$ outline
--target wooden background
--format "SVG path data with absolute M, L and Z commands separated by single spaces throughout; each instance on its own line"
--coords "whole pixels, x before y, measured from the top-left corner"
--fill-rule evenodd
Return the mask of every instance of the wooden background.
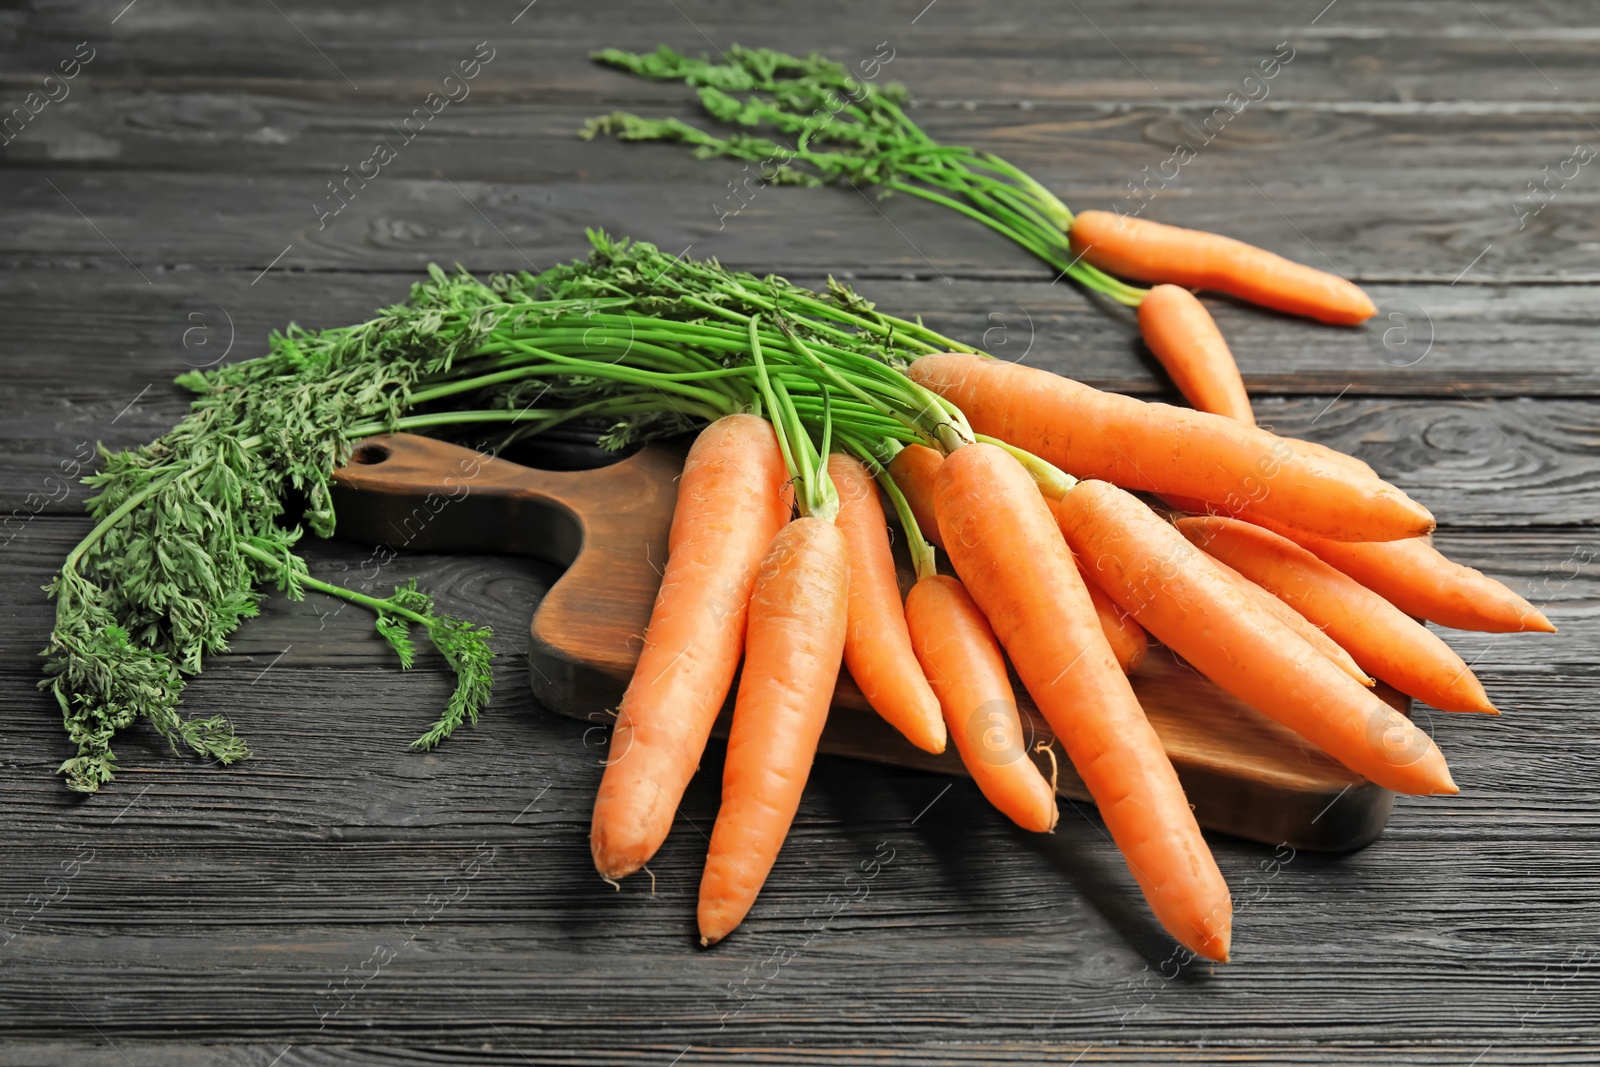
M 9 1064 L 700 1063 L 1149 1062 L 1594 1063 L 1600 1038 L 1600 727 L 1594 718 L 1600 557 L 1599 162 L 1586 165 L 1533 216 L 1527 187 L 1600 138 L 1600 27 L 1591 4 L 1473 0 L 1156 3 L 1057 0 L 733 3 L 707 0 L 308 3 L 304 0 L 42 0 L 0 9 L 0 116 L 87 41 L 95 58 L 0 154 L 0 515 L 15 515 L 0 551 L 0 897 L 16 935 L 0 948 L 0 1061 Z M 1165 395 L 1128 322 L 1098 310 L 1018 249 L 929 205 L 838 190 L 767 189 L 718 227 L 736 165 L 695 162 L 679 149 L 574 140 L 581 119 L 616 107 L 693 117 L 681 87 L 648 85 L 588 64 L 590 48 L 767 44 L 855 62 L 894 50 L 883 76 L 908 82 L 931 133 L 1004 153 L 1080 207 L 1109 207 L 1286 40 L 1295 58 L 1147 208 L 1151 218 L 1223 231 L 1359 280 L 1385 316 L 1350 332 L 1211 301 L 1269 425 L 1354 451 L 1435 511 L 1446 552 L 1503 578 L 1549 610 L 1559 636 L 1447 634 L 1507 714 L 1499 721 L 1421 713 L 1453 763 L 1459 798 L 1399 801 L 1386 836 L 1360 854 L 1328 858 L 1215 839 L 1237 906 L 1234 964 L 1179 968 L 1090 809 L 1066 810 L 1054 836 L 1030 839 L 984 807 L 971 785 L 825 758 L 817 767 L 792 837 L 751 921 L 714 952 L 693 943 L 694 897 L 718 786 L 714 751 L 648 884 L 612 891 L 593 876 L 585 836 L 602 737 L 530 703 L 523 653 L 530 610 L 556 574 L 524 559 L 402 555 L 372 586 L 418 575 L 451 608 L 499 631 L 498 699 L 482 723 L 426 757 L 404 748 L 449 692 L 436 662 L 402 675 L 358 611 L 275 598 L 188 690 L 188 712 L 229 714 L 257 755 L 233 770 L 173 757 L 143 728 L 119 742 L 123 773 L 99 797 L 72 797 L 51 772 L 67 754 L 55 707 L 32 688 L 52 615 L 39 587 L 85 529 L 83 492 L 52 477 L 96 440 L 123 447 L 157 436 L 184 411 L 173 376 L 191 366 L 260 354 L 271 327 L 351 323 L 398 297 L 431 260 L 482 270 L 543 267 L 583 252 L 586 225 L 813 283 L 832 271 L 891 308 L 1009 356 L 1140 395 Z M 483 41 L 495 50 L 466 101 L 449 106 L 323 229 L 312 205 Z M 367 550 L 337 541 L 308 548 L 318 575 L 355 582 Z M 863 899 L 844 880 L 874 856 L 888 856 Z

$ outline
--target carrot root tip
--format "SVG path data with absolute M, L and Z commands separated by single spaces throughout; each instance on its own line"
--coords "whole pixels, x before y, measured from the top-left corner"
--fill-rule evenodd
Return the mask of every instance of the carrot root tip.
M 601 873 L 601 880 L 612 886 L 613 889 L 620 892 L 622 887 L 619 881 Z
M 1035 745 L 1034 752 L 1042 752 L 1048 756 L 1051 764 L 1050 787 L 1052 796 L 1058 792 L 1059 764 L 1051 744 L 1044 742 L 1040 742 Z M 1055 823 L 1051 822 L 1052 830 Z M 1059 811 L 1056 816 L 1059 818 Z

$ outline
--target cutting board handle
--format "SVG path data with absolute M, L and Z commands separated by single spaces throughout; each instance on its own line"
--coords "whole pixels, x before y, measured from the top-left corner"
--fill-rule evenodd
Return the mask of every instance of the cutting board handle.
M 581 471 L 541 471 L 450 443 L 408 434 L 369 437 L 357 443 L 349 463 L 335 472 L 333 489 L 338 536 L 400 550 L 523 554 L 568 568 L 545 597 L 533 627 L 533 654 L 537 660 L 598 659 L 611 671 L 626 678 L 639 649 L 636 637 L 619 641 L 613 620 L 626 620 L 627 634 L 641 635 L 648 620 L 648 601 L 641 608 L 635 591 L 658 586 L 683 455 L 664 447 L 650 446 L 611 466 Z
M 650 448 L 611 466 L 581 471 L 542 471 L 503 460 L 488 454 L 438 440 L 403 433 L 370 437 L 357 442 L 349 462 L 334 473 L 338 535 L 402 550 L 525 554 L 564 566 L 576 565 L 583 549 L 627 548 L 629 558 L 641 555 L 643 547 L 636 531 L 664 510 L 669 518 L 674 498 L 662 492 L 658 468 L 665 465 L 676 471 L 679 460 Z M 360 507 L 338 507 L 339 499 L 360 496 Z

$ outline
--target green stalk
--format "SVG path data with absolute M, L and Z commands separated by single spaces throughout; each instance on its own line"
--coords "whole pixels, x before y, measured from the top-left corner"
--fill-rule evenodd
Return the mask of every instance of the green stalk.
M 812 446 L 809 435 L 788 395 L 782 378 L 770 376 L 762 354 L 757 318 L 752 316 L 748 327 L 752 355 L 762 394 L 766 399 L 769 415 L 791 476 L 797 480 L 796 502 L 802 514 L 833 520 L 837 515 L 839 503 L 836 488 Z M 825 439 L 832 435 L 831 414 L 825 402 L 823 414 Z
M 416 591 L 414 579 L 398 588 L 392 597 L 379 598 L 315 578 L 305 571 L 303 563 L 279 558 L 247 540 L 239 545 L 244 553 L 272 570 L 292 600 L 303 599 L 303 589 L 310 589 L 366 607 L 377 617 L 377 630 L 400 655 L 403 670 L 414 664 L 414 650 L 407 631 L 411 625 L 421 625 L 436 649 L 452 664 L 461 679 L 445 713 L 410 745 L 415 749 L 430 749 L 449 736 L 466 719 L 476 724 L 480 706 L 486 701 L 491 680 L 488 666 L 494 655 L 487 645 L 490 630 L 466 626 L 451 618 L 433 615 L 431 598 Z
M 143 504 L 176 480 L 187 475 L 187 471 L 174 471 L 164 476 L 141 491 L 132 495 L 103 519 L 69 552 L 64 564 L 65 569 L 76 570 L 84 553 L 136 508 Z
M 1020 462 L 1037 483 L 1043 495 L 1054 500 L 1060 500 L 1076 485 L 1078 480 L 1037 455 L 993 437 L 978 434 L 977 441 L 1003 448 Z
M 888 496 L 906 537 L 908 552 L 911 558 L 916 576 L 919 581 L 937 574 L 936 558 L 933 546 L 927 541 L 903 492 L 882 461 L 860 440 L 848 435 L 840 435 L 840 441 L 845 450 L 861 461 Z
M 896 93 L 838 76 L 838 66 L 814 56 L 804 59 L 765 49 L 732 49 L 723 64 L 688 59 L 664 47 L 648 57 L 611 49 L 594 54 L 595 59 L 655 80 L 681 80 L 701 88 L 702 103 L 715 119 L 754 128 L 764 123 L 785 132 L 801 132 L 794 149 L 744 130 L 725 139 L 675 119 L 651 120 L 621 112 L 588 121 L 581 135 L 589 138 L 606 131 L 626 140 L 665 140 L 692 145 L 699 156 L 723 156 L 761 162 L 783 155 L 812 169 L 786 178 L 803 184 L 846 183 L 856 187 L 873 184 L 938 203 L 1003 234 L 1093 292 L 1135 307 L 1146 291 L 1073 259 L 1066 233 L 1074 219 L 1071 210 L 1033 177 L 997 156 L 966 147 L 939 145 L 900 108 Z M 827 93 L 844 91 L 853 100 L 819 126 L 798 110 L 822 101 Z M 736 87 L 771 94 L 738 101 L 721 90 Z M 813 140 L 836 146 L 836 150 L 819 150 Z M 771 75 L 755 76 L 753 70 L 771 71 Z

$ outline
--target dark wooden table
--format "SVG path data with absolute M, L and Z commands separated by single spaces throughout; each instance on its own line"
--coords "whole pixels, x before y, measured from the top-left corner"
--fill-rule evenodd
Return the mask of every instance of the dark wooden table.
M 0 948 L 0 1061 L 9 1064 L 153 1064 L 928 1062 L 1594 1063 L 1600 1055 L 1600 728 L 1595 717 L 1600 489 L 1600 163 L 1573 164 L 1600 145 L 1596 11 L 1581 2 L 1297 0 L 1294 4 L 911 0 L 891 4 L 663 2 L 54 0 L 0 10 L 0 118 L 77 55 L 67 94 L 7 129 L 0 180 L 0 513 L 13 515 L 0 556 L 1 899 L 16 935 Z M 1383 839 L 1354 856 L 1294 855 L 1219 837 L 1213 843 L 1238 905 L 1233 965 L 1179 968 L 1089 808 L 1070 808 L 1048 839 L 1013 831 L 964 783 L 824 758 L 757 912 L 736 937 L 707 953 L 692 939 L 693 903 L 718 784 L 714 751 L 648 884 L 613 892 L 594 876 L 585 839 L 601 738 L 530 702 L 523 654 L 530 611 L 556 574 L 521 559 L 404 555 L 381 584 L 417 574 L 451 610 L 494 625 L 502 653 L 493 710 L 431 756 L 404 747 L 449 691 L 436 663 L 402 674 L 360 613 L 275 597 L 188 691 L 187 711 L 230 715 L 257 755 L 231 770 L 173 756 L 143 728 L 121 741 L 122 773 L 99 797 L 73 797 L 52 772 L 67 753 L 55 706 L 33 688 L 51 611 L 38 588 L 85 529 L 82 488 L 53 478 L 101 441 L 114 448 L 154 438 L 185 410 L 172 378 L 190 366 L 259 354 L 272 327 L 350 323 L 396 299 L 431 260 L 481 271 L 543 267 L 583 252 L 587 225 L 814 283 L 833 271 L 888 307 L 1005 354 L 1142 396 L 1166 393 L 1131 331 L 1014 247 L 929 205 L 832 190 L 769 189 L 718 225 L 735 165 L 697 163 L 673 148 L 575 140 L 582 118 L 617 107 L 692 118 L 685 94 L 590 66 L 589 49 L 665 43 L 687 50 L 760 43 L 856 61 L 886 54 L 936 136 L 1000 151 L 1082 207 L 1111 207 L 1208 122 L 1215 136 L 1150 199 L 1148 217 L 1219 230 L 1358 279 L 1385 311 L 1362 331 L 1340 331 L 1213 301 L 1267 424 L 1354 451 L 1435 511 L 1446 552 L 1505 579 L 1549 610 L 1559 636 L 1447 634 L 1506 712 L 1499 721 L 1421 713 L 1452 761 L 1460 797 L 1399 802 Z M 494 52 L 465 101 L 448 106 L 334 217 L 327 192 L 483 42 Z M 353 579 L 366 550 L 336 541 L 308 548 L 318 574 Z M 1293 57 L 1239 114 L 1215 111 L 1274 52 Z M 889 855 L 864 898 L 820 924 L 851 871 Z

